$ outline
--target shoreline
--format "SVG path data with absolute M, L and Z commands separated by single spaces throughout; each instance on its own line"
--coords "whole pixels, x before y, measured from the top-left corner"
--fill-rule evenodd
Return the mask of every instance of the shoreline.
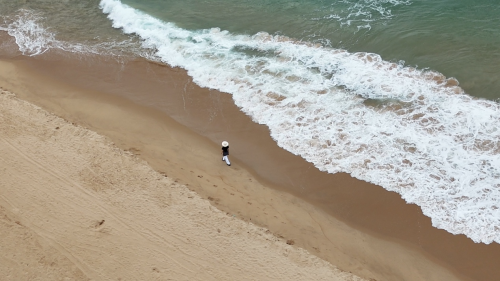
M 108 85 L 100 85 L 98 80 L 85 80 L 96 84 L 82 90 L 85 79 L 70 73 L 58 77 L 65 68 L 63 63 L 43 75 L 39 71 L 55 63 L 24 59 L 10 61 L 11 71 L 0 73 L 0 82 L 24 99 L 112 139 L 118 147 L 134 152 L 158 171 L 173 175 L 203 197 L 209 199 L 218 209 L 236 212 L 242 218 L 266 227 L 276 234 L 295 241 L 297 245 L 343 269 L 365 277 L 380 280 L 468 280 L 462 267 L 465 263 L 476 280 L 484 280 L 499 273 L 485 262 L 495 263 L 499 256 L 498 245 L 476 245 L 464 236 L 454 236 L 444 231 L 433 228 L 417 206 L 406 204 L 397 194 L 388 192 L 379 187 L 352 178 L 347 174 L 331 175 L 320 172 L 309 163 L 279 148 L 269 136 L 265 127 L 254 123 L 234 106 L 229 95 L 200 88 L 191 83 L 183 71 L 152 65 L 127 66 L 121 73 L 121 82 L 130 78 L 129 85 L 119 85 L 130 90 L 116 97 L 117 93 L 105 94 L 97 89 L 110 89 L 117 85 L 111 72 Z M 218 159 L 219 148 L 216 141 L 222 135 L 228 135 L 232 154 L 233 170 L 229 173 L 226 167 L 206 167 L 198 163 L 197 155 L 205 154 L 204 163 L 210 162 L 206 155 Z M 164 71 L 171 74 L 165 83 L 174 83 L 171 97 L 157 97 L 158 86 L 139 79 L 155 75 L 163 77 Z M 164 148 L 165 132 L 174 129 L 184 135 L 177 147 Z M 143 100 L 132 102 L 123 99 L 140 88 L 145 89 Z M 184 150 L 187 154 L 167 164 L 165 159 L 178 149 Z M 208 190 L 203 179 L 221 179 Z M 146 68 L 150 71 L 145 77 L 133 75 Z M 249 183 L 234 182 L 232 178 L 249 178 Z M 483 269 L 474 268 L 470 263 L 482 263 Z M 462 276 L 458 279 L 450 274 L 449 269 Z M 272 208 L 274 217 L 263 215 Z M 208 124 L 199 121 L 207 120 L 207 116 L 214 117 Z M 444 249 L 444 258 L 434 254 Z M 181 90 L 187 95 L 173 95 Z M 477 256 L 464 258 L 472 252 Z M 238 199 L 236 191 L 244 198 Z M 210 110 L 203 110 L 208 103 Z M 158 107 L 152 111 L 151 105 Z M 219 188 L 225 184 L 226 190 Z M 453 246 L 461 246 L 457 251 Z M 7 67 L 2 63 L 3 71 Z M 201 178 L 192 175 L 199 174 Z

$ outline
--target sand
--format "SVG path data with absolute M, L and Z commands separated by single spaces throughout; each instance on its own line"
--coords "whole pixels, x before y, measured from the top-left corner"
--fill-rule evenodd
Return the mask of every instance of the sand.
M 1 178 L 0 211 L 0 264 L 1 280 L 364 280 L 353 275 L 339 270 L 330 264 L 293 245 L 293 241 L 286 241 L 275 236 L 265 229 L 214 208 L 209 202 L 173 179 L 156 171 L 132 153 L 119 149 L 103 136 L 62 119 L 16 97 L 8 92 L 0 91 L 0 174 Z M 202 179 L 202 175 L 192 175 Z
M 492 280 L 497 274 L 498 251 L 495 245 L 476 245 L 464 237 L 457 237 L 432 227 L 429 219 L 422 215 L 417 206 L 407 205 L 395 194 L 345 175 L 328 175 L 315 170 L 312 165 L 277 147 L 269 136 L 265 127 L 255 124 L 232 104 L 230 96 L 195 87 L 182 71 L 148 64 L 146 73 L 142 75 L 139 67 L 126 68 L 118 74 L 103 66 L 98 69 L 82 70 L 76 75 L 64 64 L 54 61 L 37 61 L 18 59 L 0 61 L 0 85 L 14 92 L 19 97 L 43 108 L 81 127 L 88 128 L 103 136 L 119 150 L 135 159 L 145 160 L 149 166 L 178 185 L 186 185 L 195 200 L 196 194 L 205 199 L 207 210 L 220 210 L 230 219 L 249 225 L 255 224 L 259 231 L 287 247 L 307 249 L 311 258 L 320 257 L 346 272 L 352 272 L 367 279 L 384 280 Z M 233 166 L 227 168 L 220 158 L 220 139 L 226 135 L 231 144 L 231 159 Z M 114 188 L 115 177 L 98 181 L 112 180 L 111 187 L 88 191 L 113 201 L 118 194 Z M 121 219 L 122 213 L 132 221 L 131 225 L 142 225 L 148 222 L 148 216 L 139 218 L 120 210 L 114 219 Z M 269 276 L 250 275 L 241 271 L 232 276 L 237 279 L 275 280 Z M 93 227 L 104 219 L 103 227 L 110 221 L 97 213 L 88 220 Z M 3 209 L 11 219 L 10 225 L 16 226 L 13 208 L 2 203 Z M 133 252 L 118 252 L 113 248 L 108 251 L 126 261 Z M 92 167 L 107 175 L 110 169 L 99 165 L 103 158 Z M 161 76 L 166 84 L 158 86 L 148 77 Z M 131 101 L 133 91 L 139 91 L 144 99 Z M 67 229 L 66 236 L 71 240 L 82 226 L 76 230 Z M 316 276 L 308 278 L 295 276 L 290 279 L 321 280 Z M 38 248 L 39 255 L 51 251 Z M 153 204 L 154 200 L 150 199 L 142 204 Z M 74 265 L 70 259 L 65 267 Z M 121 266 L 107 265 L 116 270 Z M 121 232 L 116 240 L 124 239 Z M 36 237 L 36 233 L 31 232 L 29 237 Z M 188 200 L 177 203 L 183 206 Z M 177 220 L 169 225 L 179 225 Z M 262 251 L 272 251 L 271 246 Z M 159 241 L 153 249 L 161 246 Z M 16 245 L 14 240 L 7 245 Z M 234 260 L 229 254 L 227 260 Z M 173 95 L 180 90 L 181 95 Z

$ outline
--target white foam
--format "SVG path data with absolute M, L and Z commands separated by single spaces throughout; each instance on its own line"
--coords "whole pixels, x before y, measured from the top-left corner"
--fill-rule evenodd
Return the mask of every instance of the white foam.
M 52 49 L 73 53 L 102 55 L 119 57 L 124 54 L 117 50 L 132 49 L 134 44 L 132 40 L 107 42 L 100 42 L 92 44 L 87 44 L 75 42 L 69 42 L 56 39 L 56 33 L 43 25 L 43 17 L 32 11 L 27 9 L 21 9 L 15 16 L 3 18 L 4 24 L 0 26 L 0 31 L 4 31 L 8 34 L 13 37 L 21 53 L 27 56 L 37 56 L 43 54 Z M 139 55 L 148 55 L 144 53 Z
M 32 56 L 42 54 L 46 52 L 53 41 L 55 41 L 53 33 L 49 32 L 40 25 L 37 21 L 37 16 L 29 10 L 21 10 L 16 19 L 6 26 L 0 26 L 0 30 L 5 31 L 11 36 L 15 38 L 16 43 L 23 54 Z
M 156 50 L 156 55 L 168 64 L 185 68 L 197 84 L 232 94 L 236 104 L 256 122 L 267 125 L 273 137 L 281 147 L 310 161 L 318 168 L 329 173 L 346 172 L 360 179 L 380 185 L 386 189 L 397 192 L 408 202 L 419 205 L 427 216 L 431 217 L 434 226 L 456 234 L 464 234 L 477 242 L 500 242 L 500 130 L 496 128 L 500 121 L 500 106 L 495 102 L 475 99 L 463 93 L 456 80 L 446 78 L 438 73 L 420 70 L 384 61 L 376 54 L 354 53 L 297 42 L 281 36 L 271 36 L 263 32 L 253 36 L 237 35 L 216 28 L 196 31 L 189 31 L 161 21 L 121 3 L 117 0 L 102 0 L 100 6 L 112 21 L 115 28 L 121 28 L 126 34 L 137 34 L 142 38 L 144 47 Z
M 394 16 L 391 9 L 398 6 L 405 5 L 411 5 L 412 1 L 408 0 L 366 0 L 362 1 L 354 0 L 341 0 L 339 1 L 335 1 L 331 8 L 333 14 L 327 15 L 320 18 L 323 20 L 333 20 L 339 22 L 341 26 L 356 26 L 358 31 L 361 29 L 371 29 L 370 22 L 377 22 L 382 23 L 387 20 L 390 20 Z

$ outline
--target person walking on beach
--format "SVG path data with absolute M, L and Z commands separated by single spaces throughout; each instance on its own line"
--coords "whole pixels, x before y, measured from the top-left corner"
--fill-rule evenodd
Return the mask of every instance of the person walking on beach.
M 222 156 L 223 154 L 222 161 L 226 161 L 227 166 L 231 166 L 231 164 L 228 158 L 229 152 L 229 143 L 227 141 L 223 141 L 222 144 Z

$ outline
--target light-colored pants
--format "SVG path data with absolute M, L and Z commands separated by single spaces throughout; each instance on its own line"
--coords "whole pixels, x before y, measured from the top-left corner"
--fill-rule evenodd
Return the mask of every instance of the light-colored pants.
M 226 162 L 227 165 L 230 165 L 231 164 L 229 160 L 227 155 L 225 156 L 223 156 L 222 160 Z

